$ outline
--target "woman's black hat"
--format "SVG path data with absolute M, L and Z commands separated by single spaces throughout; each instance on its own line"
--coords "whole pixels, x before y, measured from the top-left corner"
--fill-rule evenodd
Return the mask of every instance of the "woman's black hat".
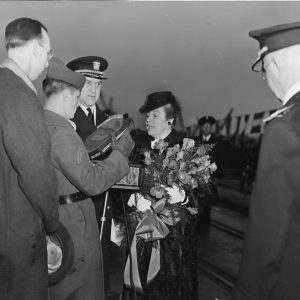
M 176 103 L 176 99 L 174 95 L 169 91 L 163 91 L 159 92 L 155 92 L 148 95 L 146 100 L 142 107 L 138 110 L 142 113 L 146 113 L 153 110 L 163 106 L 167 104 L 172 104 Z

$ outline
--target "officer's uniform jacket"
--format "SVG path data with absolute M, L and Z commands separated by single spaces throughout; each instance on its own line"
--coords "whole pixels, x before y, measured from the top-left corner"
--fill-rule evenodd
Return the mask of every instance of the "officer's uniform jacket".
M 80 191 L 89 195 L 96 195 L 106 190 L 112 185 L 118 181 L 128 173 L 129 169 L 127 159 L 118 151 L 112 151 L 111 155 L 105 160 L 94 165 L 90 160 L 85 147 L 81 139 L 74 130 L 70 122 L 66 119 L 53 112 L 45 111 L 46 121 L 52 142 L 52 161 L 54 165 L 59 185 L 58 191 L 60 195 L 68 195 Z M 75 249 L 75 259 L 74 266 L 64 280 L 58 284 L 50 288 L 50 299 L 82 299 L 89 300 L 104 299 L 102 260 L 99 238 L 99 234 L 93 202 L 89 197 L 88 199 L 74 203 L 60 206 L 60 220 L 69 231 L 73 240 Z
M 299 278 L 300 274 L 300 157 L 300 91 L 286 103 L 284 111 L 269 122 L 265 130 L 262 141 L 256 178 L 250 203 L 250 213 L 248 230 L 244 245 L 244 252 L 234 297 L 237 300 L 249 299 L 254 300 L 280 300 L 285 299 L 289 300 L 299 298 L 300 292 Z
M 215 135 L 216 134 L 211 134 L 208 140 L 204 140 L 203 135 L 201 134 L 198 139 L 198 142 L 201 144 L 213 144 L 217 143 L 217 139 Z
M 97 126 L 104 122 L 109 116 L 101 110 L 100 109 L 97 104 L 95 105 L 96 109 L 96 125 L 95 125 L 91 123 L 89 118 L 85 113 L 79 105 L 77 109 L 73 119 L 72 120 L 76 125 L 76 131 L 83 141 L 85 141 L 87 137 L 93 133 L 97 128 Z

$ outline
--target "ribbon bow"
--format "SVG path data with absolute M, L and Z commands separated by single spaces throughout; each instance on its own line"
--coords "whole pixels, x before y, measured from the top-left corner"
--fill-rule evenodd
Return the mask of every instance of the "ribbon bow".
M 139 223 L 134 234 L 131 246 L 132 263 L 131 270 L 130 269 L 130 257 L 127 258 L 124 275 L 124 282 L 127 287 L 131 288 L 130 277 L 130 270 L 132 273 L 132 277 L 134 285 L 137 291 L 144 293 L 141 283 L 139 275 L 137 259 L 137 252 L 136 245 L 138 237 L 143 239 L 147 242 L 157 241 L 157 246 L 152 245 L 152 249 L 148 272 L 147 275 L 147 285 L 153 280 L 158 273 L 160 269 L 160 239 L 164 239 L 168 234 L 169 230 L 166 224 L 173 225 L 181 219 L 177 218 L 170 220 L 168 212 L 165 207 L 166 199 L 161 199 L 151 206 L 151 210 L 147 210 L 144 217 Z

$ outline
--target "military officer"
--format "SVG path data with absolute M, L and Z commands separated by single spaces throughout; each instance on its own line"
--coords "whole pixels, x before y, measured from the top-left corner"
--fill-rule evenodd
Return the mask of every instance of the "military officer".
M 86 81 L 81 91 L 79 101 L 79 105 L 72 120 L 76 125 L 76 130 L 83 141 L 96 130 L 99 125 L 109 117 L 107 114 L 100 109 L 97 103 L 99 99 L 103 80 L 107 79 L 105 72 L 108 66 L 107 60 L 98 56 L 85 56 L 74 59 L 67 64 L 67 67 L 76 72 L 78 72 L 84 75 L 86 79 Z M 106 209 L 104 213 L 105 194 L 101 194 L 93 198 L 96 212 L 97 219 L 99 224 L 99 230 L 103 226 L 103 231 L 101 240 L 101 244 L 103 253 L 104 261 L 105 290 L 107 291 L 110 287 L 109 280 L 109 273 L 110 245 L 111 247 L 110 237 L 112 213 L 113 201 L 109 193 L 108 197 Z
M 197 140 L 198 143 L 206 145 L 214 145 L 210 152 L 211 160 L 215 162 L 219 170 L 218 147 L 218 141 L 216 136 L 213 130 L 213 126 L 215 125 L 216 121 L 214 117 L 206 115 L 202 117 L 198 120 L 198 124 L 200 128 L 200 134 Z M 214 181 L 217 176 L 218 170 L 212 177 L 212 183 L 210 187 L 211 193 L 210 195 L 207 195 L 208 199 L 208 206 L 212 205 L 216 206 L 220 206 L 220 199 L 217 188 Z M 206 219 L 206 225 L 209 221 L 209 207 L 204 207 L 204 219 Z
M 299 280 L 300 276 L 300 257 L 299 253 L 300 247 L 300 203 L 299 199 L 300 191 L 300 92 L 300 22 L 296 22 L 250 31 L 249 36 L 259 41 L 259 48 L 258 57 L 252 67 L 253 71 L 259 72 L 283 107 L 270 118 L 263 135 L 255 183 L 252 193 L 250 204 L 249 224 L 244 245 L 244 250 L 238 278 L 233 299 L 240 300 L 248 299 L 255 300 L 265 300 L 298 299 L 300 294 Z
M 59 185 L 60 205 L 59 212 L 60 220 L 70 233 L 74 244 L 74 266 L 63 280 L 49 289 L 50 300 L 76 299 L 95 300 L 104 299 L 104 293 L 102 267 L 102 259 L 98 227 L 93 204 L 90 196 L 102 193 L 128 173 L 129 169 L 127 158 L 133 148 L 133 143 L 128 133 L 112 145 L 112 152 L 108 158 L 95 164 L 90 161 L 87 151 L 82 141 L 74 130 L 75 124 L 71 121 L 77 108 L 80 91 L 86 79 L 82 74 L 74 72 L 67 68 L 60 59 L 54 58 L 49 66 L 47 76 L 43 83 L 43 90 L 46 98 L 45 111 L 46 122 L 51 139 L 52 146 L 51 159 L 54 166 Z
M 71 61 L 66 65 L 72 70 L 78 72 L 82 74 L 86 77 L 86 81 L 81 91 L 79 101 L 79 105 L 72 121 L 75 122 L 77 129 L 75 129 L 84 142 L 88 136 L 96 130 L 97 126 L 101 124 L 105 120 L 110 117 L 100 109 L 97 103 L 99 99 L 101 91 L 102 82 L 107 79 L 107 78 L 104 72 L 108 66 L 106 59 L 96 56 L 84 56 Z
M 211 116 L 203 116 L 198 120 L 198 124 L 200 128 L 199 142 L 202 144 L 214 144 L 217 142 L 215 134 L 212 132 L 213 126 L 216 122 L 215 118 L 214 118 Z

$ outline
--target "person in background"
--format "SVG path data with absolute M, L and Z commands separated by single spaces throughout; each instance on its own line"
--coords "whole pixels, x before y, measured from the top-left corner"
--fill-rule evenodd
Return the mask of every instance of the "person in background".
M 215 162 L 218 168 L 216 172 L 212 176 L 212 181 L 210 185 L 210 194 L 204 193 L 196 189 L 194 191 L 197 195 L 200 211 L 199 216 L 199 223 L 200 229 L 207 230 L 209 228 L 211 205 L 218 209 L 220 205 L 220 199 L 216 184 L 216 177 L 218 176 L 219 166 L 220 168 L 218 153 L 219 146 L 217 137 L 213 131 L 213 128 L 216 122 L 215 118 L 211 116 L 203 116 L 198 120 L 198 124 L 200 128 L 200 133 L 196 143 L 207 145 L 212 145 L 213 147 L 209 153 L 213 162 Z
M 109 157 L 100 162 L 93 164 L 81 139 L 75 131 L 76 125 L 71 120 L 74 116 L 77 107 L 81 89 L 85 82 L 85 78 L 82 74 L 72 71 L 64 65 L 61 60 L 54 57 L 48 69 L 47 77 L 43 82 L 43 90 L 46 98 L 45 111 L 45 116 L 52 143 L 52 162 L 54 166 L 59 184 L 60 206 L 59 210 L 61 222 L 69 231 L 74 243 L 74 266 L 63 280 L 57 284 L 49 288 L 49 298 L 54 300 L 73 299 L 93 300 L 104 299 L 103 266 L 98 227 L 93 203 L 90 197 L 103 192 L 118 181 L 128 173 L 129 167 L 127 158 L 134 146 L 129 133 L 125 134 L 116 142 L 112 138 L 112 151 Z
M 78 72 L 84 75 L 86 79 L 79 98 L 79 105 L 72 120 L 76 125 L 76 131 L 83 141 L 95 131 L 99 125 L 110 117 L 103 111 L 102 111 L 97 103 L 100 97 L 102 84 L 103 80 L 107 79 L 105 72 L 108 66 L 107 60 L 98 56 L 83 56 L 75 59 L 67 63 L 67 67 L 76 72 Z M 99 195 L 93 198 L 96 214 L 99 226 L 99 231 L 103 225 L 101 243 L 104 260 L 104 275 L 105 291 L 108 292 L 110 287 L 110 255 L 111 243 L 110 239 L 111 229 L 111 225 L 113 214 L 114 200 L 109 192 L 107 200 L 107 205 L 104 213 L 105 201 L 105 194 Z M 103 219 L 103 215 L 105 215 L 105 222 L 101 222 Z
M 43 24 L 36 20 L 25 18 L 18 18 L 9 23 L 5 30 L 5 46 L 7 50 L 7 57 L 0 64 L 0 141 L 0 159 L 1 163 L 0 188 L 0 299 L 10 300 L 19 299 L 29 299 L 34 300 L 47 299 L 48 279 L 46 239 L 46 233 L 54 233 L 59 227 L 57 183 L 54 170 L 50 159 L 51 145 L 43 114 L 43 110 L 37 97 L 37 92 L 32 83 L 48 65 L 52 55 L 51 45 L 47 29 Z
M 203 116 L 198 120 L 198 124 L 200 128 L 199 142 L 202 144 L 216 144 L 217 142 L 217 140 L 215 135 L 213 132 L 213 127 L 216 122 L 215 118 L 214 118 L 211 116 Z
M 300 204 L 299 200 L 300 190 L 300 100 L 300 22 L 278 25 L 248 32 L 250 36 L 259 42 L 258 57 L 251 69 L 259 73 L 283 106 L 271 116 L 263 134 L 255 183 L 252 191 L 248 227 L 245 238 L 243 254 L 233 299 L 238 300 L 250 299 L 265 300 L 298 299 L 300 294 L 300 258 L 299 254 L 300 244 Z

